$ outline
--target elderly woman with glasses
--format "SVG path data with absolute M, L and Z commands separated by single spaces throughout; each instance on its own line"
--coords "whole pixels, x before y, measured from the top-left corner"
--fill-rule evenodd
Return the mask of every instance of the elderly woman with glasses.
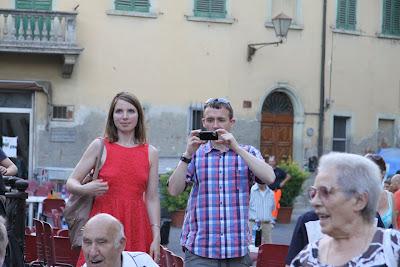
M 390 229 L 384 230 L 375 226 L 375 216 L 381 191 L 380 173 L 377 165 L 366 158 L 358 155 L 343 153 L 329 153 L 321 158 L 314 184 L 309 191 L 311 203 L 320 221 L 321 230 L 324 236 L 319 240 L 309 244 L 300 252 L 292 262 L 290 266 L 398 266 L 400 247 L 400 232 Z

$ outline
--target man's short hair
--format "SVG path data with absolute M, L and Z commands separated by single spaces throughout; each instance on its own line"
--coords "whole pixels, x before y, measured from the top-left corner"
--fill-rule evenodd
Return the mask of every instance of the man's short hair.
M 203 111 L 208 107 L 216 109 L 219 109 L 224 108 L 228 110 L 229 114 L 229 118 L 232 119 L 233 117 L 233 109 L 230 103 L 230 101 L 224 98 L 209 98 L 204 104 Z

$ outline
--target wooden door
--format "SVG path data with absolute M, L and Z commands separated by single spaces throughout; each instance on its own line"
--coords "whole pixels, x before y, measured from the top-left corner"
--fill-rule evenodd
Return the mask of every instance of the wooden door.
M 261 134 L 260 149 L 263 156 L 267 158 L 271 155 L 275 155 L 278 162 L 283 159 L 292 158 L 293 134 L 293 109 L 290 100 L 287 95 L 281 92 L 276 92 L 268 96 L 263 106 L 261 125 Z

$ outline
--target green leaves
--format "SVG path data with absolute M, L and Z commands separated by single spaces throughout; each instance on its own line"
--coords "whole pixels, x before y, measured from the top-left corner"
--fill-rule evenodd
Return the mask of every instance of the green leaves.
M 302 170 L 298 164 L 294 162 L 282 162 L 277 166 L 282 169 L 286 172 L 292 177 L 285 185 L 282 189 L 282 196 L 280 202 L 282 207 L 292 207 L 294 203 L 295 198 L 302 192 L 302 186 L 305 180 L 309 177 L 310 173 L 306 172 L 307 171 Z
M 178 210 L 183 210 L 186 208 L 191 188 L 191 186 L 188 186 L 182 193 L 175 197 L 176 196 L 171 196 L 168 192 L 167 187 L 167 183 L 169 178 L 172 173 L 172 171 L 167 173 L 160 175 L 160 190 L 161 198 L 160 196 L 161 205 L 162 207 L 167 209 L 170 213 L 171 212 Z

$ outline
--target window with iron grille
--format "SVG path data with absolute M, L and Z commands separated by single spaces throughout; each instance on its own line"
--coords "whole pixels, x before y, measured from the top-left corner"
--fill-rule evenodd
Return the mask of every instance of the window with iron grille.
M 203 129 L 202 122 L 203 112 L 203 108 L 200 104 L 199 106 L 194 106 L 190 107 L 190 120 L 189 122 L 190 128 L 189 130 Z
M 148 0 L 115 0 L 115 10 L 125 11 L 129 11 L 144 12 L 148 13 L 150 8 L 150 1 Z
M 382 33 L 385 34 L 400 36 L 400 0 L 385 0 L 383 1 L 382 28 Z
M 336 27 L 337 29 L 350 30 L 356 30 L 357 2 L 357 0 L 337 0 L 337 8 Z
M 226 18 L 226 0 L 194 0 L 194 16 L 198 17 L 217 18 Z
M 333 134 L 333 138 L 332 151 L 347 152 L 348 146 L 347 148 L 348 130 L 348 125 L 349 117 L 335 116 L 334 117 Z
M 72 106 L 53 106 L 52 120 L 65 120 L 69 121 L 73 120 L 74 111 L 74 107 Z

